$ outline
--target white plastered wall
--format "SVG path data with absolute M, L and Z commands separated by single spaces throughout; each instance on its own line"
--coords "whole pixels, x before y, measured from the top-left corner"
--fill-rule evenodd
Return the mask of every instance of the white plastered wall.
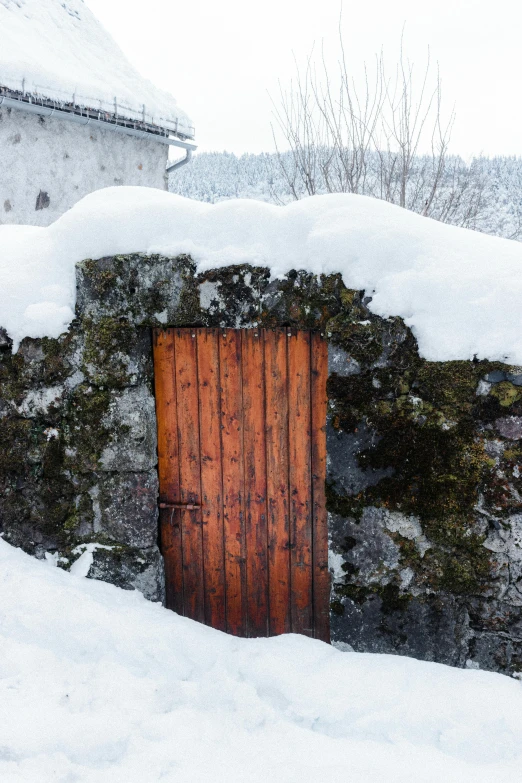
M 118 185 L 135 185 L 166 189 L 165 169 L 168 156 L 168 145 L 136 138 L 107 130 L 85 126 L 55 118 L 44 118 L 18 110 L 1 109 L 0 114 L 0 224 L 22 224 L 47 226 L 87 194 L 100 188 Z

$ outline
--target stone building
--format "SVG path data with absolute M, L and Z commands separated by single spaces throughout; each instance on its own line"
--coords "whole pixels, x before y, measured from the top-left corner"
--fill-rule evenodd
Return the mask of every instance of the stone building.
M 184 151 L 180 163 L 188 160 L 193 149 L 194 129 L 190 120 L 172 97 L 141 77 L 81 0 L 0 0 L 0 27 L 2 38 L 0 55 L 0 224 L 49 225 L 84 196 L 97 189 L 117 185 L 137 185 L 165 189 L 168 169 L 180 164 L 169 162 L 169 150 L 172 145 Z

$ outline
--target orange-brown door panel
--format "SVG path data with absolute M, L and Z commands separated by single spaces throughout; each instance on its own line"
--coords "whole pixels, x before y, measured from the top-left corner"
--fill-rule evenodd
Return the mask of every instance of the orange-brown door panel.
M 165 562 L 167 606 L 176 612 L 239 636 L 265 636 L 293 631 L 329 641 L 329 609 L 328 536 L 325 503 L 327 346 L 318 333 L 287 329 L 248 329 L 174 328 L 154 331 L 154 358 L 158 438 L 161 546 Z

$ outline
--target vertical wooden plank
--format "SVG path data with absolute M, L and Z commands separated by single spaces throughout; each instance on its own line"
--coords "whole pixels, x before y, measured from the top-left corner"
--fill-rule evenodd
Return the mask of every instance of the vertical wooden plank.
M 198 400 L 197 357 L 197 346 L 195 329 L 176 329 L 174 336 L 175 354 L 178 437 L 181 503 L 191 503 L 200 504 L 199 406 Z M 201 622 L 205 621 L 201 510 L 180 510 L 182 533 L 184 615 Z
M 243 469 L 243 438 L 241 366 L 241 336 L 239 330 L 226 329 L 221 332 L 220 343 L 221 426 L 223 478 L 223 502 L 226 596 L 226 612 L 227 630 L 231 633 L 242 636 L 246 634 L 246 585 L 244 512 L 243 503 L 244 494 Z
M 293 330 L 288 335 L 289 460 L 290 534 L 291 547 L 290 568 L 291 596 L 291 632 L 313 636 L 312 601 L 312 508 L 311 463 L 310 336 L 310 332 Z
M 160 330 L 155 328 L 153 336 L 154 376 L 157 423 L 158 427 L 158 451 L 159 497 L 160 502 L 179 502 L 179 475 L 178 444 L 174 353 L 174 338 L 172 329 Z M 183 604 L 182 544 L 179 512 L 160 508 L 160 530 L 161 548 L 164 559 L 166 586 L 166 604 L 168 608 L 183 614 Z
M 267 496 L 268 500 L 269 622 L 269 635 L 275 635 L 290 632 L 290 555 L 289 524 L 288 479 L 288 405 L 287 382 L 287 344 L 286 329 L 265 330 L 264 346 L 265 350 L 266 415 Z
M 226 630 L 225 603 L 225 586 L 222 489 L 220 392 L 219 365 L 219 329 L 197 329 L 197 345 L 199 400 L 201 472 L 203 564 L 205 591 L 205 623 L 220 630 Z
M 265 423 L 265 397 L 263 331 L 258 329 L 242 330 L 242 375 L 244 430 L 243 437 L 244 459 L 245 496 L 246 583 L 247 587 L 247 636 L 268 636 L 268 596 L 266 464 Z
M 330 576 L 328 568 L 328 529 L 325 492 L 326 470 L 326 434 L 327 400 L 326 386 L 328 371 L 328 349 L 326 341 L 317 332 L 311 335 L 311 389 L 312 411 L 312 480 L 313 514 L 313 595 L 314 617 L 314 637 L 330 643 Z

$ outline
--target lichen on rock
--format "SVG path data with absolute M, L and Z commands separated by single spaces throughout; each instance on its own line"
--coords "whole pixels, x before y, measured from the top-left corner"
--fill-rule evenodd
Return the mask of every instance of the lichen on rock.
M 522 441 L 522 369 L 484 361 L 427 362 L 419 355 L 414 335 L 398 317 L 385 319 L 370 313 L 365 293 L 346 289 L 339 274 L 320 277 L 296 270 L 279 280 L 271 280 L 269 270 L 237 265 L 198 274 L 191 258 L 138 254 L 84 261 L 77 267 L 77 315 L 68 332 L 57 339 L 25 339 L 15 355 L 8 337 L 0 328 L 0 530 L 8 541 L 43 559 L 46 554 L 65 569 L 79 557 L 79 547 L 95 544 L 89 576 L 141 591 L 151 599 L 162 600 L 164 586 L 157 528 L 157 461 L 151 329 L 164 326 L 255 327 L 287 326 L 319 330 L 329 342 L 327 496 L 334 577 L 332 589 L 332 630 L 334 640 L 358 650 L 401 653 L 461 666 L 474 665 L 509 672 L 522 670 Z

